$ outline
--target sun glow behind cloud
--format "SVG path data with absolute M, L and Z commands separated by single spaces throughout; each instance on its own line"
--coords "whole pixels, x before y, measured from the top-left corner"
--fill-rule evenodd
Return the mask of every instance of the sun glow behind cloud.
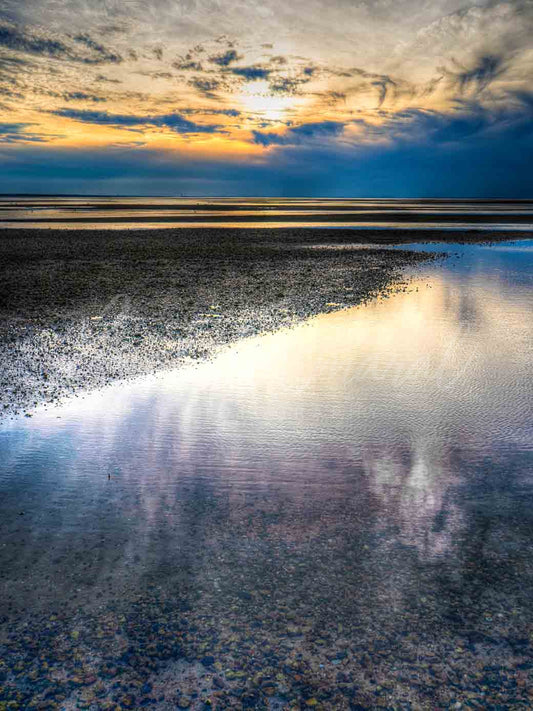
M 250 83 L 244 87 L 241 94 L 238 98 L 238 102 L 244 112 L 252 116 L 256 116 L 260 120 L 272 122 L 279 122 L 286 121 L 289 112 L 297 106 L 297 101 L 294 96 L 281 95 L 273 93 L 267 80 L 257 80 Z

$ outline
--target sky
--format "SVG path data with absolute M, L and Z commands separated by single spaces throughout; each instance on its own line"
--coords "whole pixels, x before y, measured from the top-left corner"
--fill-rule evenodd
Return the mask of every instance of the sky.
M 99 0 L 0 0 L 0 192 L 204 196 L 484 197 L 533 198 L 533 0 L 468 3 L 449 0 Z

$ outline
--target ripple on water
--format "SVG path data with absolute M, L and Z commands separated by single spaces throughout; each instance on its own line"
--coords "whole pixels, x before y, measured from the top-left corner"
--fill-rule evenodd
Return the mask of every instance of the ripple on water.
M 531 423 L 531 248 L 454 247 L 462 256 L 389 299 L 318 318 L 293 330 L 239 344 L 211 363 L 98 393 L 2 426 L 0 573 L 2 577 L 0 699 L 9 708 L 139 708 L 148 703 L 157 708 L 203 708 L 208 699 L 217 708 L 288 708 L 291 704 L 327 708 L 446 708 L 459 703 L 476 708 L 520 708 L 532 704 L 527 678 L 532 667 L 533 611 Z

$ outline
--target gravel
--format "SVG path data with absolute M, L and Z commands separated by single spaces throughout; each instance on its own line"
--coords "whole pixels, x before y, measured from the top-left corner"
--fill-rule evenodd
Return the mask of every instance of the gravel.
M 384 290 L 397 287 L 407 269 L 436 257 L 407 251 L 385 249 L 376 244 L 449 239 L 449 233 L 427 231 L 377 230 L 361 232 L 343 229 L 259 229 L 76 230 L 30 229 L 2 230 L 0 238 L 0 311 L 1 417 L 30 411 L 41 403 L 57 401 L 67 395 L 211 356 L 222 346 L 259 333 L 270 332 L 320 313 L 362 303 Z M 453 240 L 481 239 L 479 232 L 453 233 Z

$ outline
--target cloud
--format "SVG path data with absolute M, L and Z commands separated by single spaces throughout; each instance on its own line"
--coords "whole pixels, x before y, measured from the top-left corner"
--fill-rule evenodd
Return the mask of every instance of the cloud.
M 533 100 L 529 103 L 530 95 L 523 97 L 519 94 L 516 101 L 490 110 L 476 102 L 458 101 L 454 110 L 450 112 L 441 112 L 418 109 L 408 109 L 392 115 L 380 126 L 370 126 L 365 122 L 359 122 L 367 131 L 367 135 L 373 138 L 385 137 L 389 140 L 420 143 L 474 145 L 477 140 L 498 140 L 502 135 L 510 136 L 514 134 L 533 133 Z
M 169 72 L 161 71 L 139 71 L 138 74 L 142 76 L 146 76 L 155 79 L 173 79 L 173 74 Z
M 16 51 L 30 54 L 47 56 L 55 58 L 68 56 L 68 48 L 60 41 L 38 36 L 23 32 L 16 27 L 7 25 L 0 25 L 0 46 Z
M 118 84 L 122 83 L 121 80 L 106 77 L 105 75 L 100 74 L 95 77 L 94 81 L 96 82 L 111 83 Z
M 293 95 L 297 93 L 302 83 L 302 81 L 296 78 L 284 77 L 271 77 L 270 84 L 270 91 L 274 93 L 288 95 Z
M 215 79 L 199 78 L 195 78 L 188 81 L 189 85 L 196 89 L 201 93 L 209 97 L 214 97 L 214 92 L 221 88 L 222 84 L 219 80 Z
M 356 197 L 410 197 L 533 198 L 533 179 L 530 166 L 533 138 L 532 134 L 519 135 L 502 120 L 497 135 L 480 131 L 472 141 L 453 143 L 432 143 L 431 134 L 419 136 L 414 126 L 410 136 L 380 144 L 350 145 L 346 142 L 322 141 L 279 146 L 276 151 L 265 151 L 261 161 L 242 161 L 238 156 L 210 159 L 181 154 L 177 161 L 175 151 L 171 155 L 141 147 L 131 148 L 121 147 L 89 150 L 22 144 L 2 147 L 2 159 L 9 169 L 0 173 L 0 192 L 15 192 L 138 195 L 175 195 L 181 193 L 198 196 L 239 196 Z M 517 100 L 516 111 L 527 112 Z
M 346 102 L 346 93 L 332 90 L 319 95 L 322 100 L 325 104 L 330 106 L 334 106 L 341 102 Z
M 203 133 L 214 133 L 222 128 L 218 125 L 202 125 L 191 121 L 178 114 L 169 114 L 156 116 L 146 115 L 135 115 L 113 114 L 107 112 L 69 109 L 61 109 L 50 113 L 58 116 L 86 123 L 119 127 L 153 126 L 163 128 L 167 128 L 176 133 L 182 134 Z
M 526 110 L 530 111 L 533 117 L 533 90 L 531 91 L 517 91 L 513 92 L 513 95 Z
M 102 102 L 106 102 L 107 98 L 79 91 L 74 91 L 72 92 L 66 92 L 61 95 L 64 100 L 69 101 L 90 101 L 96 103 Z
M 0 143 L 4 144 L 23 143 L 44 143 L 48 141 L 50 137 L 42 134 L 27 131 L 27 129 L 36 124 L 30 123 L 0 123 Z
M 0 54 L 0 70 L 6 71 L 7 70 L 18 70 L 21 68 L 26 68 L 33 67 L 36 65 L 34 63 L 26 59 L 23 59 L 19 57 L 9 56 L 6 54 Z M 0 39 L 0 46 L 2 44 Z
M 478 102 L 466 101 L 457 101 L 453 110 L 446 112 L 413 108 L 383 115 L 383 120 L 378 124 L 359 117 L 345 122 L 335 121 L 314 122 L 290 128 L 283 133 L 268 132 L 257 130 L 252 131 L 253 142 L 264 147 L 275 146 L 313 146 L 317 144 L 344 145 L 366 150 L 373 146 L 378 150 L 383 146 L 426 146 L 429 153 L 435 146 L 446 146 L 451 150 L 493 142 L 516 140 L 520 137 L 528 139 L 533 137 L 533 92 L 517 92 L 503 105 L 488 109 Z
M 24 99 L 24 95 L 7 87 L 0 86 L 0 95 L 5 96 L 12 97 L 10 98 Z
M 0 47 L 30 55 L 69 60 L 86 64 L 92 64 L 119 63 L 123 61 L 119 55 L 110 51 L 86 34 L 77 35 L 71 39 L 76 43 L 82 45 L 90 52 L 83 54 L 74 47 L 70 46 L 63 40 L 53 38 L 12 25 L 2 24 L 0 28 Z
M 270 85 L 270 89 L 273 93 L 287 95 L 287 96 L 299 93 L 301 86 L 310 83 L 318 69 L 312 65 L 297 69 L 297 73 L 291 75 L 271 74 L 269 78 Z
M 268 68 L 258 65 L 253 66 L 241 67 L 235 67 L 230 70 L 235 75 L 240 77 L 248 81 L 253 81 L 257 80 L 266 79 L 270 76 L 272 70 Z
M 34 118 L 37 107 L 68 112 L 73 120 L 128 129 L 114 136 L 138 138 L 145 129 L 199 135 L 227 129 L 234 140 L 249 137 L 249 129 L 256 129 L 247 159 L 279 167 L 283 161 L 294 161 L 284 174 L 288 182 L 300 170 L 310 172 L 311 156 L 336 162 L 337 154 L 368 157 L 369 165 L 404 166 L 410 149 L 420 163 L 423 150 L 439 153 L 439 166 L 452 165 L 443 155 L 444 150 L 472 159 L 474 145 L 482 156 L 500 156 L 500 173 L 509 173 L 504 151 L 489 145 L 489 140 L 511 147 L 509 162 L 519 160 L 515 140 L 529 141 L 531 82 L 530 66 L 533 7 L 530 0 L 482 0 L 465 4 L 458 0 L 438 0 L 425 4 L 412 0 L 316 0 L 312 2 L 264 0 L 263 4 L 207 0 L 131 0 L 0 0 L 0 83 L 6 121 L 40 121 L 9 134 L 22 153 L 22 134 L 34 135 L 37 142 L 52 132 L 57 117 L 42 109 L 39 120 Z M 248 106 L 242 127 L 237 109 Z M 334 173 L 335 167 L 323 166 L 321 175 Z M 284 121 L 267 123 L 282 112 Z M 147 78 L 168 79 L 172 71 L 172 84 Z M 261 80 L 257 88 L 244 83 Z M 258 150 L 258 146 L 272 146 L 275 150 Z M 428 166 L 419 172 L 435 175 Z M 381 150 L 390 158 L 377 160 Z M 262 111 L 249 109 L 254 106 L 266 106 Z M 177 95 L 185 108 L 177 107 Z M 180 117 L 174 125 L 169 116 Z M 77 139 L 73 129 L 70 143 Z
M 225 52 L 220 54 L 209 57 L 210 62 L 222 67 L 228 67 L 232 63 L 239 60 L 241 58 L 234 49 L 230 49 Z
M 378 107 L 381 107 L 385 101 L 387 97 L 387 93 L 389 89 L 396 87 L 396 83 L 392 80 L 387 77 L 372 82 L 372 86 L 377 87 L 379 91 Z
M 206 115 L 224 115 L 230 117 L 236 118 L 242 115 L 241 111 L 234 109 L 225 109 L 191 108 L 186 108 L 184 109 L 180 109 L 182 114 L 191 115 L 195 115 L 199 114 Z
M 370 86 L 378 89 L 378 108 L 381 108 L 387 99 L 395 100 L 400 94 L 407 94 L 414 95 L 414 88 L 406 82 L 398 79 L 394 79 L 387 74 L 380 74 L 369 72 L 363 69 L 355 67 L 346 73 L 352 76 L 357 76 L 362 78 L 368 80 Z
M 9 95 L 15 98 L 24 99 L 22 92 L 17 90 L 25 88 L 24 84 L 20 82 L 20 76 L 34 67 L 34 63 L 20 58 L 5 55 L 0 52 L 0 85 L 3 85 L 1 91 L 5 95 Z
M 505 65 L 502 57 L 494 54 L 487 54 L 479 58 L 474 66 L 468 69 L 464 68 L 457 72 L 451 71 L 442 66 L 439 70 L 447 77 L 449 84 L 457 88 L 460 93 L 472 88 L 476 92 L 480 92 L 487 88 L 493 81 L 503 74 L 505 70 Z
M 267 147 L 273 145 L 295 145 L 320 139 L 320 140 L 335 138 L 342 134 L 345 124 L 341 122 L 329 121 L 322 121 L 324 122 L 309 123 L 290 129 L 282 134 L 253 131 L 253 139 L 254 143 Z
M 176 60 L 172 63 L 172 67 L 178 70 L 185 71 L 202 71 L 202 67 L 201 63 L 195 60 L 190 56 L 184 58 L 180 58 Z
M 81 34 L 74 37 L 75 41 L 84 45 L 93 52 L 93 57 L 83 57 L 78 60 L 89 64 L 112 63 L 117 64 L 122 62 L 123 58 L 119 55 L 110 51 L 102 45 L 94 40 L 88 34 Z

